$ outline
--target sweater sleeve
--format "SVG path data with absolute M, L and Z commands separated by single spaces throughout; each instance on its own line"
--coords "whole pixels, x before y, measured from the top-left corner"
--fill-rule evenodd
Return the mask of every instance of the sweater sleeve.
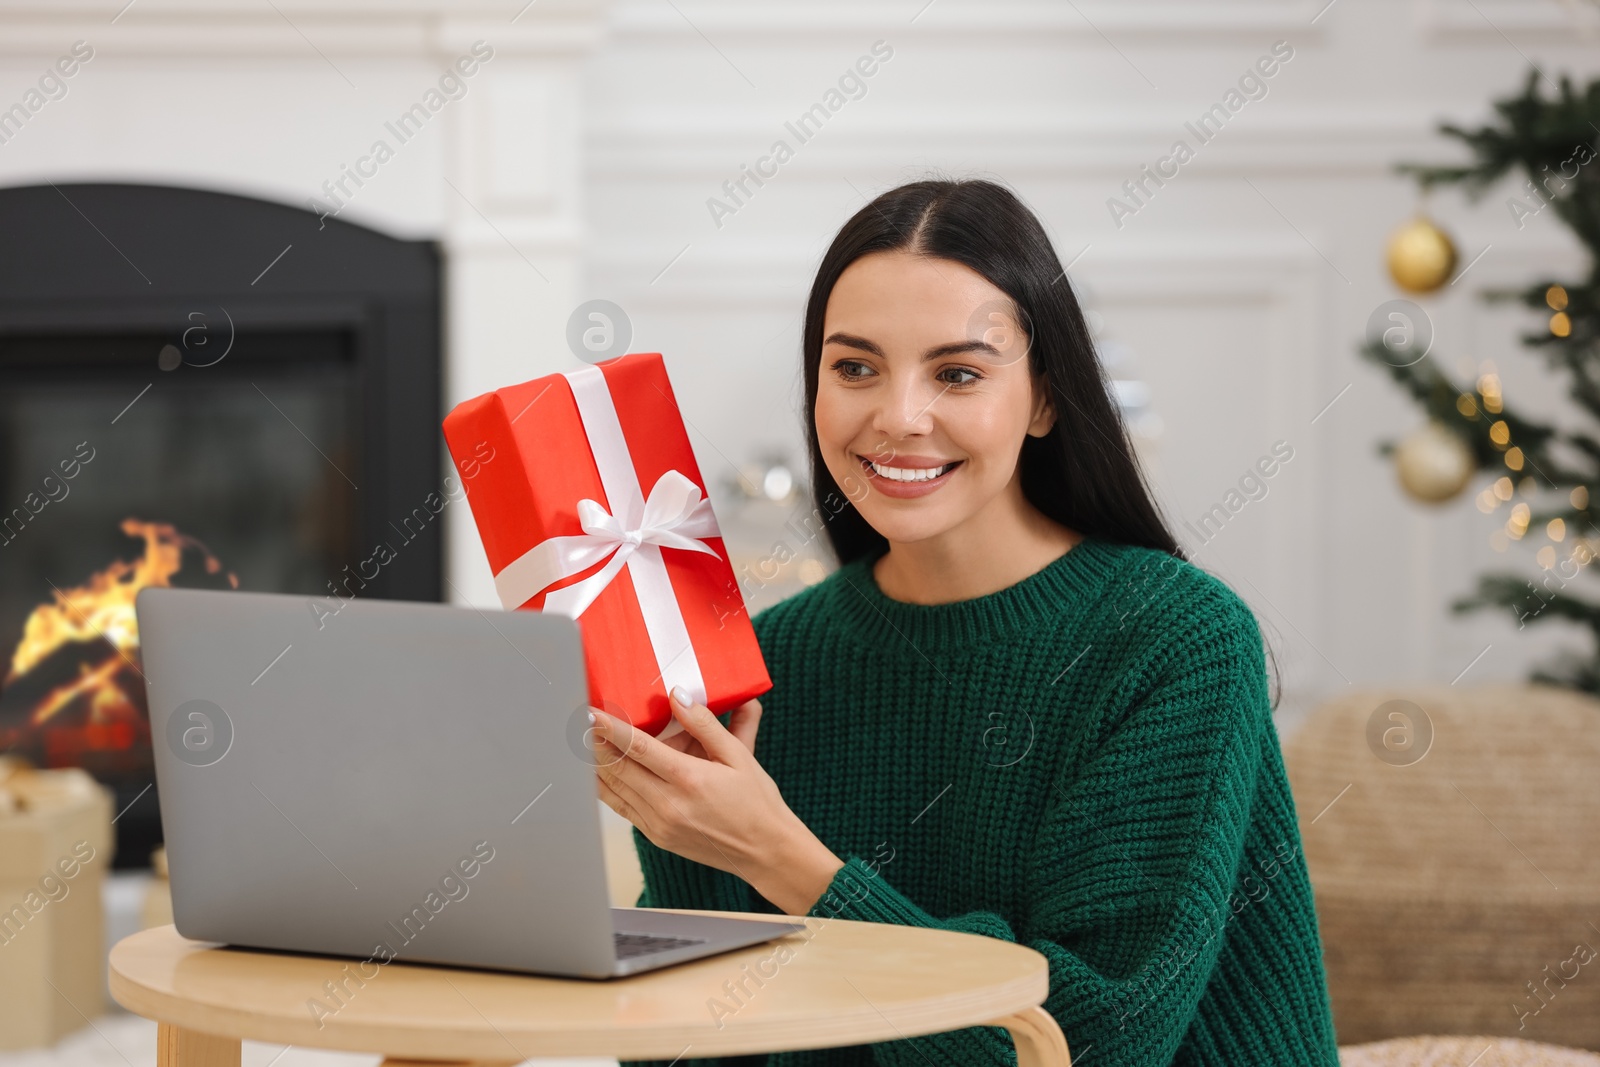
M 1060 768 L 1031 855 L 1025 905 L 1013 924 L 993 910 L 936 917 L 904 894 L 863 858 L 852 854 L 808 914 L 973 933 L 1028 945 L 1048 960 L 1049 992 L 1044 1007 L 1064 1030 L 1074 1062 L 1089 1054 L 1100 1067 L 1170 1064 L 1196 1012 L 1221 950 L 1221 932 L 1242 857 L 1269 706 L 1260 633 L 1247 607 L 1237 604 L 1172 639 L 1150 660 L 1164 675 L 1124 708 L 1113 712 L 1097 746 L 1074 765 Z M 1010 1035 L 1001 1027 L 983 1026 L 870 1046 L 882 1067 L 949 1067 L 1017 1062 Z
M 644 885 L 635 907 L 696 909 L 741 912 L 752 912 L 753 891 L 743 880 L 734 875 L 687 859 L 655 845 L 635 826 L 632 831 L 644 878 Z

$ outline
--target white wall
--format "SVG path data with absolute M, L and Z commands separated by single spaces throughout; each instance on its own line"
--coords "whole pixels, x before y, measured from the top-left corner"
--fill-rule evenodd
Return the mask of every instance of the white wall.
M 1582 635 L 1545 626 L 1520 632 L 1501 616 L 1452 617 L 1444 606 L 1487 567 L 1507 565 L 1534 575 L 1534 537 L 1501 556 L 1487 546 L 1496 519 L 1477 512 L 1470 492 L 1437 511 L 1410 502 L 1374 444 L 1412 430 L 1420 415 L 1379 370 L 1354 355 L 1371 309 L 1399 294 L 1381 266 L 1386 236 L 1417 208 L 1415 188 L 1389 171 L 1397 159 L 1462 159 L 1463 151 L 1433 133 L 1437 120 L 1486 121 L 1490 99 L 1519 89 L 1527 57 L 1581 81 L 1600 70 L 1592 7 L 1551 2 L 1317 3 L 977 3 L 952 0 L 783 5 L 626 0 L 613 9 L 609 42 L 588 64 L 586 295 L 611 298 L 631 314 L 636 348 L 665 351 L 708 477 L 771 445 L 799 456 L 799 323 L 812 270 L 834 232 L 869 196 L 932 171 L 1006 180 L 1039 212 L 1059 251 L 1084 305 L 1101 315 L 1103 342 L 1126 348 L 1165 428 L 1144 452 L 1180 540 L 1254 606 L 1286 672 L 1285 727 L 1318 697 L 1362 683 L 1454 678 L 1486 647 L 1463 681 L 1524 677 L 1526 665 Z M 1518 311 L 1480 307 L 1479 290 L 1582 267 L 1576 245 L 1546 213 L 1519 232 L 1499 195 L 1473 207 L 1454 191 L 1435 194 L 1430 207 L 1469 258 L 1494 246 L 1447 295 L 1423 299 L 1438 330 L 1433 356 L 1454 372 L 1493 357 L 1512 403 L 1535 409 L 1563 392 L 1514 339 L 1537 324 Z M 1105 204 L 1280 39 L 1295 52 L 1252 100 L 1119 230 Z M 784 128 L 880 39 L 894 56 L 735 215 L 715 224 L 705 202 L 780 137 L 798 143 Z M 1279 439 L 1295 456 L 1207 546 L 1181 524 L 1203 514 Z

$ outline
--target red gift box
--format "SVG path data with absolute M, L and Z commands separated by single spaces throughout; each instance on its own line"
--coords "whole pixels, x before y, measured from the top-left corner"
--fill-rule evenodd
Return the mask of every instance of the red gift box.
M 771 683 L 659 353 L 635 353 L 497 390 L 455 406 L 443 422 L 444 437 L 462 478 L 503 606 L 563 613 L 577 619 L 582 632 L 590 703 L 657 736 L 678 732 L 666 695 L 675 684 L 719 714 L 769 690 Z

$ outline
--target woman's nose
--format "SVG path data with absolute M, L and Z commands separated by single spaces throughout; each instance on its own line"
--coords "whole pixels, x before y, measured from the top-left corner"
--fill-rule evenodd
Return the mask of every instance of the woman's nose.
M 880 399 L 874 416 L 874 429 L 890 437 L 930 433 L 933 425 L 933 406 L 943 391 L 918 378 L 902 378 L 898 381 L 890 380 L 886 389 L 880 391 Z

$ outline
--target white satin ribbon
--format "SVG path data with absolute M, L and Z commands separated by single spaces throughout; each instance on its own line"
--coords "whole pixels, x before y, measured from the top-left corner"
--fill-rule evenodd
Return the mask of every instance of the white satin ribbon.
M 721 536 L 710 504 L 693 481 L 676 469 L 663 473 L 645 498 L 603 373 L 595 366 L 566 372 L 612 514 L 596 500 L 582 499 L 577 506 L 583 534 L 552 537 L 537 544 L 500 571 L 494 580 L 503 607 L 512 611 L 553 584 L 605 560 L 603 568 L 584 580 L 547 594 L 542 611 L 578 618 L 626 565 L 629 570 L 665 687 L 682 686 L 697 704 L 707 700 L 703 677 L 660 550 L 667 547 L 718 555 L 702 538 Z

